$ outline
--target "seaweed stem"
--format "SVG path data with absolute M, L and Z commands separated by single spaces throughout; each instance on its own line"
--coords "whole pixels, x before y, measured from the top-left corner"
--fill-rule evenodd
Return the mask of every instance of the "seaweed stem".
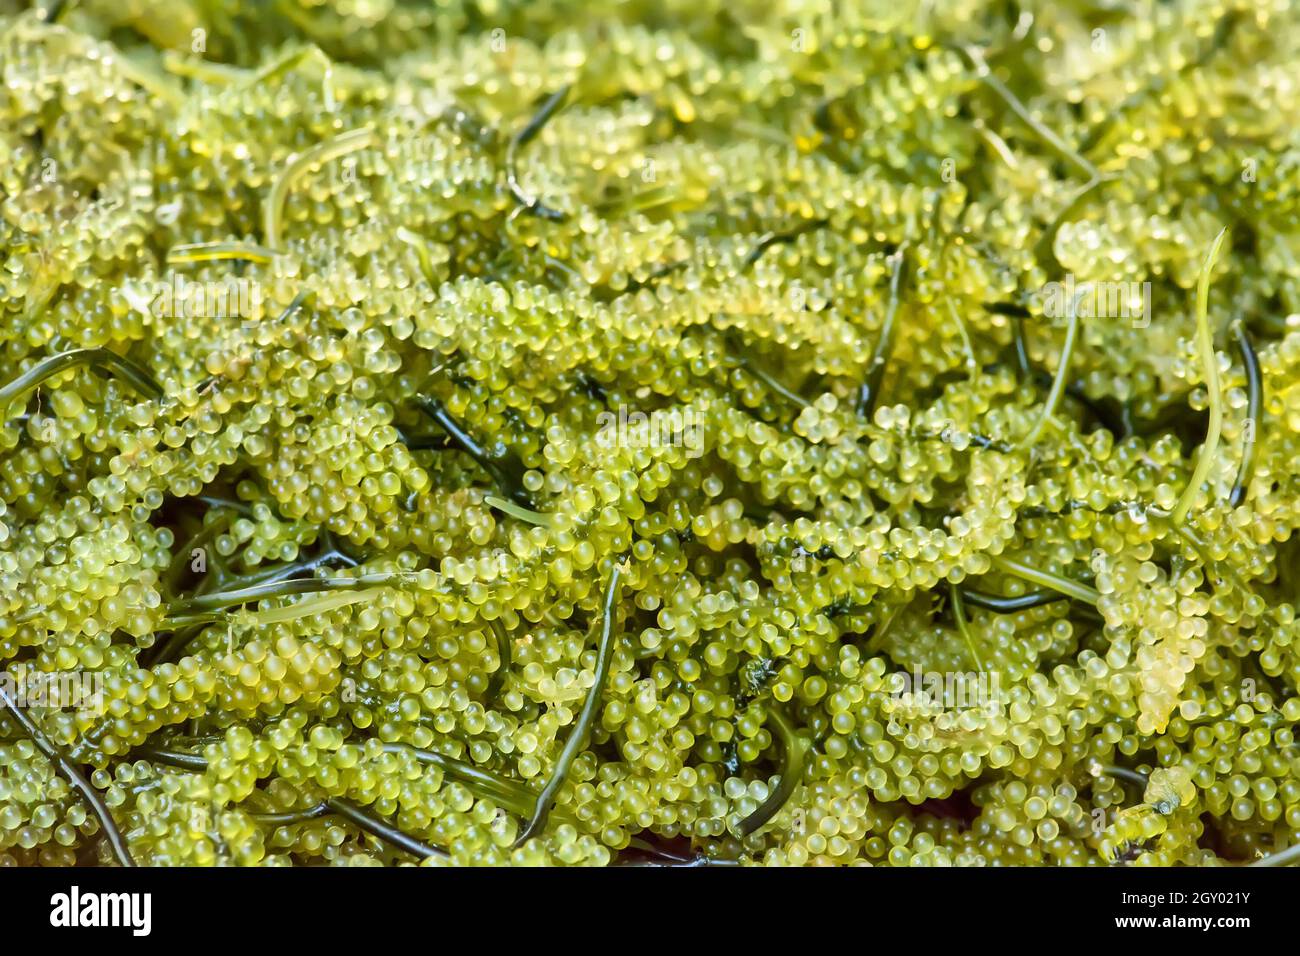
M 506 158 L 507 181 L 510 192 L 523 209 L 542 218 L 556 222 L 565 220 L 567 215 L 542 203 L 539 198 L 528 194 L 520 184 L 517 172 L 517 157 L 519 152 L 536 137 L 565 102 L 572 88 L 569 82 L 547 98 L 527 125 L 512 137 L 507 147 Z
M 890 283 L 890 292 L 884 320 L 876 347 L 869 361 L 864 382 L 860 388 L 857 405 L 857 413 L 863 417 L 870 417 L 873 408 L 878 399 L 883 378 L 896 338 L 896 318 L 900 280 L 904 264 L 906 244 L 904 242 L 893 254 L 893 268 Z
M 374 141 L 374 130 L 369 125 L 340 134 L 312 147 L 293 158 L 273 185 L 266 201 L 263 224 L 264 239 L 269 247 L 278 247 L 281 238 L 282 212 L 288 194 L 296 182 L 311 168 L 369 147 Z
M 776 737 L 782 742 L 783 758 L 781 773 L 777 785 L 759 806 L 738 824 L 737 831 L 742 838 L 749 836 L 771 820 L 792 795 L 801 782 L 811 744 L 806 737 L 798 733 L 777 707 L 770 707 L 766 712 L 777 732 Z
M 1198 279 L 1196 304 L 1197 346 L 1206 385 L 1210 416 L 1206 437 L 1200 449 L 1192 476 L 1171 514 L 1174 525 L 1182 524 L 1208 476 L 1220 437 L 1223 416 L 1222 399 L 1218 371 L 1218 364 L 1213 343 L 1213 334 L 1208 317 L 1208 297 L 1211 274 L 1228 232 L 1227 226 L 1216 237 L 1204 262 Z
M 594 720 L 611 664 L 615 642 L 615 620 L 623 566 L 616 562 L 612 567 L 604 598 L 602 631 L 597 653 L 597 659 L 593 680 L 581 710 L 557 759 L 545 787 L 538 797 L 531 817 L 516 841 L 515 846 L 520 846 L 543 829 L 559 790 L 565 781 L 570 768 L 585 740 Z
M 135 390 L 153 401 L 163 396 L 163 389 L 146 370 L 132 361 L 105 348 L 84 348 L 70 350 L 53 355 L 41 360 L 16 377 L 0 387 L 0 416 L 3 416 L 12 403 L 20 396 L 67 369 L 88 366 L 119 376 L 129 383 Z
M 1021 443 L 1021 447 L 1029 447 L 1035 444 L 1053 417 L 1064 392 L 1071 359 L 1080 323 L 1078 312 L 1079 297 L 1084 293 L 1079 291 L 1069 305 L 1066 335 L 1058 365 L 1047 400 L 1034 427 Z
M 137 866 L 122 835 L 113 818 L 107 804 L 81 772 L 26 713 L 15 702 L 4 682 L 0 682 L 0 707 L 7 711 L 38 748 L 59 770 L 69 782 L 81 795 L 99 821 L 111 848 L 120 865 L 127 867 Z
M 978 671 L 982 671 L 985 669 L 978 653 L 965 611 L 961 589 L 954 584 L 950 583 L 949 588 L 953 614 L 958 630 L 967 646 Z
M 1100 600 L 1100 593 L 1092 587 L 1076 582 L 1050 572 L 1043 571 L 1022 562 L 999 555 L 989 558 L 997 570 L 1050 589 L 1095 607 Z
M 1243 437 L 1241 462 L 1228 501 L 1231 507 L 1239 507 L 1244 501 L 1253 470 L 1262 403 L 1263 386 L 1261 369 L 1258 357 L 1244 322 L 1239 319 L 1233 323 L 1233 331 L 1241 354 L 1246 376 L 1248 397 L 1247 420 L 1250 424 L 1248 433 Z

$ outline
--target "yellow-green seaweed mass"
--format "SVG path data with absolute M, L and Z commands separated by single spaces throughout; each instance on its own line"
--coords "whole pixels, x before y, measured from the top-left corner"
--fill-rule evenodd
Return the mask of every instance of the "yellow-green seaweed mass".
M 1238 865 L 1300 856 L 1300 622 L 1300 122 L 1300 14 L 1289 0 L 950 0 L 410 0 L 0 0 L 0 804 L 0 865 Z

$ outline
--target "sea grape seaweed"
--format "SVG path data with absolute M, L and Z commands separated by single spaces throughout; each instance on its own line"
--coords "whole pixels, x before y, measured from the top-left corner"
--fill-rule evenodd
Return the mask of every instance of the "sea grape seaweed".
M 609 0 L 320 2 L 316 0 L 0 0 L 0 865 L 1288 865 L 1300 857 L 1300 623 L 1300 270 L 1300 128 L 1295 121 L 1300 14 L 1288 0 L 1129 0 L 1122 2 Z

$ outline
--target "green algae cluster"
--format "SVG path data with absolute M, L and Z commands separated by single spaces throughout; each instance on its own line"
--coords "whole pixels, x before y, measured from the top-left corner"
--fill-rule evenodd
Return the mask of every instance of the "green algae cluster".
M 1300 695 L 1300 378 L 1300 15 L 1287 0 L 996 2 L 989 0 L 537 0 L 267 0 L 0 0 L 0 792 L 0 863 L 11 865 L 1284 865 L 1300 854 Z

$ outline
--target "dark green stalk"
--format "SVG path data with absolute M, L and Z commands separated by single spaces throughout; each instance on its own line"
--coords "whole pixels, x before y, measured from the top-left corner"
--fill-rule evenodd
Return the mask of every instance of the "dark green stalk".
M 846 597 L 836 600 L 822 609 L 822 613 L 831 619 L 847 615 L 860 615 L 868 612 L 870 606 L 863 604 L 855 604 Z
M 1258 357 L 1244 322 L 1238 320 L 1233 323 L 1233 331 L 1241 354 L 1247 381 L 1248 402 L 1247 417 L 1250 422 L 1252 431 L 1248 438 L 1243 439 L 1242 458 L 1229 498 L 1229 505 L 1234 508 L 1243 504 L 1252 475 L 1262 403 L 1263 384 L 1261 369 Z
M 738 833 L 743 839 L 755 832 L 769 821 L 789 799 L 803 779 L 807 754 L 811 746 L 806 737 L 797 733 L 777 708 L 771 706 L 768 710 L 768 717 L 775 727 L 783 748 L 783 762 L 778 784 L 764 801 L 738 825 Z
M 830 220 L 824 219 L 809 220 L 783 233 L 769 232 L 760 237 L 755 246 L 743 259 L 741 265 L 741 273 L 748 271 L 766 251 L 774 245 L 790 243 L 802 235 L 824 228 Z
M 391 584 L 407 576 L 405 572 L 368 574 L 357 578 L 312 578 L 288 580 L 275 579 L 233 590 L 201 594 L 169 605 L 167 615 L 160 630 L 174 630 L 174 634 L 151 658 L 149 667 L 170 660 L 184 648 L 200 631 L 193 626 L 214 623 L 221 620 L 224 609 L 259 600 L 312 593 L 360 590 L 371 587 Z M 277 574 L 284 569 L 276 569 Z
M 1042 505 L 1029 506 L 1021 510 L 1019 517 L 1026 518 L 1049 517 L 1057 517 L 1079 511 L 1088 511 L 1100 514 L 1116 514 L 1137 509 L 1144 510 L 1148 507 L 1140 501 L 1117 501 L 1098 507 L 1083 499 L 1069 499 L 1058 509 L 1054 510 Z
M 879 398 L 879 394 L 885 371 L 892 353 L 896 336 L 896 317 L 900 282 L 905 256 L 905 246 L 900 246 L 894 254 L 894 261 L 890 284 L 890 292 L 884 320 L 876 347 L 867 365 L 864 382 L 860 388 L 857 405 L 857 413 L 863 417 L 869 417 Z
M 481 145 L 490 145 L 497 139 L 498 133 L 496 129 L 487 125 L 482 119 L 457 106 L 449 106 L 436 116 L 430 119 L 421 130 L 435 121 L 446 123 L 456 131 L 476 140 Z
M 634 850 L 655 856 L 665 861 L 676 864 L 683 864 L 689 862 L 694 856 L 683 856 L 664 848 L 658 847 L 638 837 L 634 836 L 628 839 L 627 849 Z
M 311 560 L 287 563 L 265 568 L 260 571 L 238 578 L 242 587 L 246 588 L 256 586 L 270 585 L 293 577 L 298 574 L 313 571 L 318 567 L 330 560 L 336 556 L 327 554 Z
M 532 795 L 523 790 L 522 786 L 450 756 L 402 743 L 385 743 L 382 750 L 387 753 L 408 753 L 420 762 L 438 767 L 446 774 L 461 781 L 472 789 L 480 790 L 483 795 L 499 802 L 508 809 L 523 815 L 531 811 Z M 208 765 L 206 759 L 201 756 L 171 749 L 144 746 L 135 749 L 136 754 L 144 758 L 198 772 L 206 771 Z
M 422 842 L 406 834 L 379 818 L 364 811 L 353 802 L 343 798 L 333 797 L 325 800 L 325 805 L 328 810 L 347 819 L 359 828 L 382 841 L 422 859 L 435 856 L 444 858 L 450 856 L 446 850 Z
M 167 571 L 164 578 L 164 585 L 168 593 L 175 593 L 184 575 L 193 551 L 203 546 L 226 529 L 231 522 L 232 517 L 228 512 L 219 515 L 195 534 L 179 549 Z
M 1005 454 L 1012 454 L 1016 449 L 1009 443 L 994 439 L 988 437 L 977 433 L 969 433 L 965 436 L 969 439 L 971 444 L 984 450 L 990 450 L 999 452 Z
M 312 572 L 318 568 L 331 562 L 338 561 L 346 567 L 356 567 L 358 562 L 335 546 L 331 545 L 319 555 L 308 559 L 272 566 L 239 578 L 244 587 L 248 587 L 281 581 L 299 574 Z
M 437 752 L 418 748 L 405 743 L 385 743 L 382 748 L 388 753 L 408 753 L 420 762 L 438 767 L 447 775 L 458 780 L 469 788 L 499 803 L 504 807 L 522 816 L 526 816 L 533 811 L 534 795 L 521 784 L 505 779 L 460 760 Z
M 972 606 L 1001 613 L 1009 613 L 1070 599 L 1065 596 L 1050 590 L 1040 590 L 1013 597 L 994 595 L 961 587 L 960 592 L 964 601 Z
M 457 449 L 457 445 L 448 434 L 415 436 L 408 436 L 399 431 L 399 439 L 410 451 L 429 450 L 442 451 Z
M 738 355 L 734 358 L 738 365 L 747 371 L 771 390 L 792 403 L 800 407 L 810 407 L 811 403 L 796 392 L 789 389 L 747 357 Z
M 535 138 L 567 99 L 573 84 L 566 84 L 546 99 L 539 110 L 525 127 L 512 137 L 507 147 L 506 164 L 508 186 L 515 199 L 523 209 L 542 218 L 556 222 L 566 220 L 567 214 L 542 204 L 539 198 L 529 195 L 522 187 L 517 176 L 517 153 Z
M 408 572 L 380 572 L 352 578 L 314 578 L 287 580 L 273 580 L 237 589 L 196 596 L 169 606 L 169 617 L 215 611 L 268 598 L 274 598 L 326 591 L 346 591 L 393 584 L 409 577 Z
M 639 867 L 660 868 L 692 868 L 715 867 L 731 867 L 740 865 L 738 861 L 719 859 L 712 859 L 702 856 L 696 856 L 691 858 L 676 858 L 649 859 L 645 860 L 628 862 L 613 862 L 611 866 L 622 868 L 635 868 Z M 675 861 L 681 859 L 681 863 Z
M 199 628 L 193 625 L 182 628 L 178 628 L 165 642 L 157 643 L 141 652 L 139 659 L 141 666 L 152 667 L 169 661 L 195 637 L 199 632 Z
M 202 630 L 202 624 L 213 622 L 206 619 L 197 622 L 192 620 L 171 621 L 171 625 L 176 629 L 164 643 L 154 645 L 153 653 L 143 652 L 140 657 L 142 666 L 152 667 L 173 660 Z
M 978 78 L 996 94 L 1012 111 L 1019 118 L 1063 158 L 1073 163 L 1091 179 L 1099 179 L 1101 174 L 1094 165 L 1068 144 L 1056 133 L 1036 118 L 1032 113 L 996 75 L 988 66 L 980 49 L 972 44 L 961 48 L 969 60 Z
M 275 321 L 278 324 L 282 322 L 300 309 L 305 301 L 312 292 L 305 289 L 298 292 Z
M 448 411 L 441 401 L 431 396 L 417 395 L 414 399 L 422 411 L 439 424 L 453 441 L 491 475 L 500 488 L 516 503 L 531 510 L 536 510 L 536 506 L 523 485 L 524 466 L 515 452 L 499 442 L 490 450 L 479 444 Z
M 968 439 L 970 444 L 984 450 L 991 450 L 1006 454 L 1010 454 L 1016 451 L 1015 447 L 1009 443 L 994 439 L 987 436 L 972 432 L 961 432 L 962 437 Z M 940 440 L 951 445 L 952 439 L 945 429 L 931 431 L 919 429 L 915 433 L 919 438 Z
M 991 558 L 993 566 L 996 570 L 1053 590 L 1089 605 L 1095 607 L 1100 599 L 1099 593 L 1092 587 L 1034 567 L 1021 561 L 1009 558 L 1004 555 L 998 555 Z
M 205 772 L 209 764 L 204 757 L 194 754 L 146 745 L 135 749 L 136 753 L 145 759 L 190 771 L 199 772 Z
M 490 624 L 496 641 L 499 659 L 499 665 L 489 682 L 487 691 L 489 699 L 494 699 L 497 695 L 512 661 L 511 640 L 500 620 L 492 620 Z
M 323 554 L 309 560 L 284 564 L 239 578 L 244 590 L 255 587 L 268 588 L 274 584 L 299 573 L 310 572 L 331 561 L 337 560 L 349 567 L 355 567 L 357 562 L 332 544 Z M 143 658 L 151 666 L 170 660 L 199 633 L 200 628 L 194 625 L 214 622 L 220 616 L 213 613 L 185 614 L 169 619 L 169 624 L 177 629 L 165 643 L 156 646 L 154 653 Z M 212 595 L 201 586 L 194 599 Z
M 538 796 L 532 816 L 516 841 L 516 846 L 520 846 L 543 829 L 559 790 L 565 781 L 570 767 L 580 750 L 595 719 L 610 667 L 615 643 L 615 621 L 622 569 L 616 562 L 612 568 L 604 599 L 602 631 L 597 653 L 597 661 L 592 685 L 543 791 Z
M 1124 780 L 1143 788 L 1148 785 L 1148 776 L 1137 771 L 1115 765 L 1102 765 L 1101 772 L 1105 775 Z
M 1068 306 L 1068 321 L 1065 339 L 1061 352 L 1057 371 L 1053 379 L 1047 400 L 1032 430 L 1021 442 L 1021 447 L 1032 447 L 1052 421 L 1065 389 L 1071 357 L 1080 324 L 1078 313 L 1078 302 L 1077 297 Z
M 607 406 L 608 402 L 608 395 L 598 381 L 585 371 L 577 371 L 575 378 L 577 388 L 589 398 Z
M 250 813 L 249 816 L 261 823 L 269 825 L 290 825 L 315 819 L 330 814 L 330 808 L 323 802 L 314 806 L 300 810 L 275 813 Z
M 86 348 L 66 351 L 43 359 L 0 388 L 0 417 L 4 416 L 13 401 L 57 374 L 72 368 L 87 366 L 121 377 L 138 392 L 151 400 L 163 397 L 163 389 L 146 370 L 132 361 L 105 348 Z
M 686 260 L 679 260 L 658 267 L 652 271 L 643 279 L 630 279 L 621 290 L 614 290 L 606 286 L 598 286 L 593 291 L 594 296 L 600 301 L 607 302 L 619 297 L 637 292 L 641 289 L 652 286 L 656 281 L 684 267 L 688 264 Z
M 436 856 L 445 857 L 449 854 L 443 849 L 426 844 L 406 834 L 377 817 L 368 813 L 349 800 L 332 796 L 317 807 L 302 811 L 294 811 L 284 814 L 252 814 L 256 817 L 272 823 L 298 822 L 328 813 L 334 813 L 347 819 L 360 829 L 397 848 L 421 858 Z M 196 772 L 205 772 L 209 766 L 207 760 L 196 755 L 143 746 L 136 751 L 146 758 Z
M 984 305 L 985 311 L 1010 317 L 1018 370 L 1022 380 L 1051 384 L 1053 377 L 1044 371 L 1034 368 L 1029 356 L 1025 332 L 1024 320 L 1033 316 L 1027 308 L 1011 303 L 994 303 Z M 1104 427 L 1118 437 L 1125 436 L 1133 431 L 1122 420 L 1087 395 L 1078 382 L 1066 386 L 1064 394 L 1082 406 Z
M 617 860 L 610 865 L 621 867 L 672 867 L 693 868 L 711 866 L 738 866 L 738 861 L 722 859 L 712 859 L 700 853 L 685 855 L 654 845 L 637 837 L 631 837 L 625 849 L 644 854 L 645 859 L 627 860 Z
M 983 308 L 987 312 L 1011 318 L 1029 318 L 1033 315 L 1027 308 L 1020 304 L 1009 302 L 992 302 L 983 304 Z
M 54 764 L 68 781 L 81 795 L 99 821 L 111 848 L 120 865 L 127 867 L 136 866 L 126 842 L 116 824 L 106 803 L 77 767 L 73 764 L 28 715 L 23 712 L 10 695 L 8 690 L 0 682 L 0 707 L 7 711 L 43 754 Z
M 975 645 L 975 641 L 966 616 L 962 596 L 962 591 L 954 584 L 950 583 L 949 588 L 953 614 L 958 630 L 966 644 L 977 670 L 982 672 L 984 668 Z
M 1033 369 L 1029 358 L 1024 330 L 1024 317 L 1017 315 L 1011 320 L 1017 363 L 1023 379 L 1029 380 L 1033 379 Z

